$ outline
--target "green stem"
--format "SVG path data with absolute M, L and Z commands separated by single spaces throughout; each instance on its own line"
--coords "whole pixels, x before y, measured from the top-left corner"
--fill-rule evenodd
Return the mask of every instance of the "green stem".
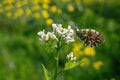
M 60 44 L 61 38 L 60 36 L 58 43 L 57 42 L 56 54 L 55 61 L 56 59 L 56 64 L 55 71 L 53 79 L 54 80 L 58 79 L 57 78 L 58 71 L 59 65 L 59 51 L 61 47 L 61 42 Z
M 59 54 L 58 52 L 56 59 L 56 67 L 55 69 L 54 80 L 58 79 L 57 78 L 58 71 L 59 65 Z

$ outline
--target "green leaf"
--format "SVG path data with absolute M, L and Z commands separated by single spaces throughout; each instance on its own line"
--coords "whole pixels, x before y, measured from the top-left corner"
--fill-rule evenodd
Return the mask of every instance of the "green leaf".
M 64 69 L 64 70 L 68 70 L 73 68 L 79 65 L 81 63 L 77 62 L 72 62 L 70 61 L 66 63 Z
M 41 64 L 43 68 L 45 79 L 46 80 L 50 80 L 50 78 L 47 70 L 43 64 Z

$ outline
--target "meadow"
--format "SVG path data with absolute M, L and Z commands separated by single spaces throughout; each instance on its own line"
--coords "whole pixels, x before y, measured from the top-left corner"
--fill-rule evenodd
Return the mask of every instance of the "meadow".
M 65 61 L 66 57 L 65 56 L 72 51 L 77 58 L 79 58 L 82 63 L 78 65 L 78 66 L 60 73 L 57 77 L 57 80 L 120 80 L 120 39 L 120 1 L 118 0 L 0 0 L 0 80 L 45 80 L 43 66 L 42 68 L 41 64 L 44 64 L 45 68 L 50 72 L 52 73 L 54 72 L 55 64 L 54 54 L 56 50 L 55 49 L 50 47 L 49 44 L 45 45 L 44 45 L 40 42 L 38 32 L 43 30 L 43 29 L 48 32 L 48 31 L 52 31 L 52 24 L 54 23 L 58 24 L 62 24 L 64 28 L 67 28 L 70 23 L 71 22 L 72 22 L 80 29 L 94 29 L 98 31 L 104 36 L 104 40 L 105 40 L 101 45 L 92 48 L 87 46 L 83 44 L 81 40 L 74 40 L 76 41 L 66 45 L 66 44 L 62 45 L 62 49 L 58 51 L 60 52 L 59 69 L 62 69 L 65 65 Z

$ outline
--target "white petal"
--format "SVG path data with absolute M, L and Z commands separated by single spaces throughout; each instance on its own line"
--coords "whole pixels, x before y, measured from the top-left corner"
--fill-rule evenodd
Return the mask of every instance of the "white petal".
M 70 57 L 73 57 L 73 52 L 70 52 L 69 56 L 70 54 Z
M 52 24 L 53 31 L 56 31 L 57 28 L 57 24 Z
M 68 25 L 68 29 L 71 29 L 71 27 L 72 26 Z
M 69 60 L 73 61 L 75 59 L 73 57 Z
M 45 30 L 38 32 L 38 35 L 41 36 L 45 34 L 44 31 Z
M 76 57 L 73 57 L 73 60 L 76 60 Z

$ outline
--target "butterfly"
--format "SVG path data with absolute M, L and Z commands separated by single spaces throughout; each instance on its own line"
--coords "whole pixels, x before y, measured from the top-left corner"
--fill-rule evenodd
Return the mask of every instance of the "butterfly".
M 97 31 L 93 29 L 80 29 L 80 31 L 77 27 L 75 30 L 75 32 L 79 38 L 83 41 L 83 43 L 91 47 L 94 47 L 99 45 L 104 42 L 104 38 L 102 34 L 101 34 Z
M 70 23 L 69 23 L 72 27 L 78 38 L 82 40 L 84 44 L 86 44 L 88 46 L 93 47 L 97 46 L 101 44 L 105 41 L 103 35 L 97 31 L 93 29 L 80 29 L 73 23 L 75 22 L 70 21 Z

